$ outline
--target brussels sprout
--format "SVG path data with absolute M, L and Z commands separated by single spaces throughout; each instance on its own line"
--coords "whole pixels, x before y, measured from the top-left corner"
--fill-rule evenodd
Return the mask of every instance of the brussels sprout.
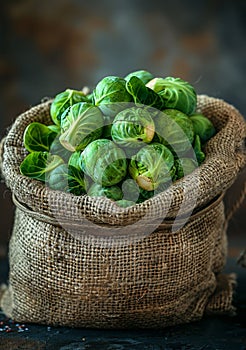
M 33 122 L 26 127 L 23 138 L 24 145 L 26 149 L 30 152 L 41 151 L 49 151 L 51 145 L 57 135 L 57 133 L 53 131 L 47 126 L 38 122 Z
M 61 144 L 67 149 L 72 152 L 84 149 L 88 143 L 100 137 L 102 132 L 103 122 L 103 116 L 100 110 L 96 107 L 84 102 L 82 102 L 74 105 L 65 111 L 61 118 L 61 127 L 62 131 L 59 139 Z
M 155 78 L 147 83 L 146 86 L 152 89 L 162 97 L 164 101 L 165 108 L 171 108 L 179 110 L 184 113 L 188 115 L 192 114 L 196 109 L 197 100 L 197 96 L 195 91 L 193 87 L 187 82 L 179 78 L 169 77 L 164 78 Z
M 123 194 L 123 199 L 126 200 L 137 203 L 140 203 L 154 196 L 155 192 L 156 191 L 149 191 L 145 190 L 140 187 L 139 186 L 136 181 L 131 178 L 127 178 L 124 180 L 123 181 L 121 186 Z M 162 186 L 160 185 L 158 189 Z
M 155 125 L 153 120 L 149 112 L 142 108 L 135 107 L 131 107 L 122 111 L 118 113 L 116 117 L 114 118 L 111 130 L 111 134 L 113 141 L 122 146 L 131 148 L 140 147 L 145 143 L 149 143 L 153 139 L 155 132 Z
M 49 176 L 48 184 L 51 189 L 63 191 L 71 193 L 77 195 L 81 195 L 86 193 L 86 188 L 88 187 L 88 183 L 86 179 L 82 170 L 79 170 L 73 167 L 69 167 L 67 164 L 63 164 L 52 170 Z
M 174 162 L 174 158 L 172 152 L 168 148 L 161 144 L 157 143 L 153 143 L 146 146 L 139 150 L 139 151 L 136 155 L 132 157 L 129 167 L 129 172 L 132 177 L 138 184 L 142 188 L 148 191 L 151 191 L 156 189 L 163 183 L 170 181 L 175 171 Z
M 176 173 L 175 174 L 174 179 L 177 180 L 189 174 L 197 168 L 198 166 L 197 162 L 194 159 L 190 158 L 181 158 L 175 160 Z
M 72 166 L 68 166 L 68 180 L 69 192 L 73 194 L 78 196 L 86 193 L 87 189 L 88 189 L 89 183 L 84 173 L 81 169 L 76 168 Z
M 109 186 L 114 185 L 118 183 L 126 176 L 127 168 L 127 162 L 125 154 L 123 150 L 116 146 L 114 142 L 110 140 L 106 139 L 97 139 L 99 140 L 92 141 L 84 150 L 81 155 L 82 163 L 82 167 L 85 173 L 90 176 L 93 181 L 104 186 Z
M 155 92 L 147 87 L 145 85 L 140 79 L 135 76 L 134 76 L 130 78 L 130 79 L 126 84 L 127 91 L 131 94 L 136 105 L 137 104 L 149 106 L 152 106 L 153 108 L 162 109 L 164 105 L 164 102 L 161 96 L 160 96 Z
M 48 152 L 33 152 L 29 154 L 28 154 L 26 158 L 21 162 L 20 168 L 21 174 L 40 181 L 45 182 L 49 177 L 50 172 L 54 169 L 60 165 L 64 163 L 63 159 L 60 157 L 56 155 L 52 155 Z
M 90 103 L 94 105 L 94 99 L 93 92 L 87 95 L 86 96 L 86 97 L 88 101 L 88 103 Z
M 201 141 L 199 135 L 195 135 L 194 144 L 193 142 L 193 147 L 197 160 L 197 161 L 199 165 L 205 160 L 205 155 L 203 151 L 202 150 Z
M 81 152 L 80 151 L 76 152 L 73 152 L 68 161 L 68 176 L 69 192 L 70 192 L 76 195 L 80 195 L 85 193 L 89 186 L 89 183 L 82 169 L 82 163 Z
M 107 139 L 111 139 L 111 132 L 113 120 L 115 118 L 113 118 L 109 116 L 104 116 L 104 125 L 102 133 L 101 138 Z
M 113 117 L 121 110 L 125 108 L 124 102 L 132 102 L 132 97 L 126 89 L 126 82 L 123 78 L 112 76 L 107 76 L 100 81 L 94 89 L 93 94 L 95 105 L 99 107 L 104 114 Z
M 51 154 L 60 156 L 64 161 L 65 162 L 67 162 L 70 157 L 72 153 L 72 152 L 68 150 L 62 146 L 59 139 L 59 135 L 57 135 L 57 136 L 52 143 L 50 147 L 50 152 Z
M 128 200 L 135 202 L 137 202 L 140 196 L 140 192 L 141 190 L 136 181 L 131 178 L 124 179 L 121 186 L 123 194 L 123 199 Z
M 59 134 L 61 130 L 60 127 L 60 126 L 53 124 L 51 125 L 46 126 L 49 128 L 49 129 L 57 134 Z
M 195 134 L 198 134 L 202 143 L 203 143 L 207 142 L 210 138 L 214 136 L 216 131 L 212 123 L 208 118 L 201 114 L 194 114 L 190 116 L 190 118 L 193 124 L 193 127 Z
M 127 200 L 125 199 L 121 199 L 123 200 L 119 200 L 115 202 L 119 207 L 127 208 L 128 207 L 132 206 L 136 204 L 134 201 Z
M 141 188 L 140 189 L 140 195 L 137 201 L 137 203 L 141 203 L 151 198 L 158 192 L 161 187 L 161 185 L 160 185 L 157 190 L 148 191 Z
M 72 153 L 68 161 L 68 165 L 69 167 L 73 167 L 79 170 L 82 170 L 82 163 L 81 152 L 79 151 Z
M 87 193 L 88 195 L 93 197 L 97 197 L 101 196 L 106 197 L 115 201 L 120 200 L 123 198 L 123 194 L 121 189 L 117 185 L 109 186 L 110 187 L 101 186 L 100 184 L 94 183 L 89 189 Z
M 51 189 L 58 190 L 62 191 L 67 192 L 69 191 L 68 182 L 68 169 L 67 164 L 61 164 L 50 172 L 49 178 L 48 181 L 48 185 Z
M 183 113 L 177 110 L 173 109 L 167 109 L 162 112 L 155 118 L 156 134 L 154 140 L 159 142 L 170 148 L 180 156 L 187 152 L 191 148 L 194 137 L 193 125 L 189 117 Z
M 81 91 L 79 91 L 71 89 L 66 89 L 66 90 L 62 92 L 57 95 L 56 96 L 51 105 L 50 111 L 51 117 L 54 123 L 59 126 L 61 121 L 61 117 L 64 111 L 69 107 L 79 102 L 88 102 L 88 100 L 84 93 Z
M 128 74 L 124 79 L 128 82 L 130 79 L 130 78 L 134 76 L 138 78 L 145 84 L 147 83 L 154 78 L 154 75 L 147 71 L 143 70 L 137 70 L 139 71 L 135 71 Z

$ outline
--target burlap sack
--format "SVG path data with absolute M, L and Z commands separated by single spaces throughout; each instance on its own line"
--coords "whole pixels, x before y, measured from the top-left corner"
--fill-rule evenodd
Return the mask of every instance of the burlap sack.
M 161 327 L 198 320 L 206 313 L 233 313 L 232 297 L 235 277 L 221 274 L 226 259 L 227 243 L 226 234 L 227 222 L 224 211 L 223 194 L 232 184 L 246 163 L 244 144 L 246 133 L 245 121 L 236 109 L 223 101 L 202 95 L 198 97 L 198 109 L 212 120 L 218 132 L 206 145 L 206 160 L 196 171 L 175 183 L 165 191 L 142 203 L 128 208 L 120 208 L 108 199 L 84 196 L 78 197 L 49 189 L 39 182 L 20 175 L 19 166 L 26 154 L 22 142 L 24 130 L 29 123 L 35 121 L 50 124 L 49 101 L 32 108 L 17 118 L 4 141 L 2 170 L 6 184 L 12 191 L 16 209 L 15 221 L 9 248 L 10 273 L 8 286 L 2 293 L 1 306 L 6 315 L 20 322 L 33 322 L 42 324 L 84 327 L 117 328 L 141 327 L 152 328 Z

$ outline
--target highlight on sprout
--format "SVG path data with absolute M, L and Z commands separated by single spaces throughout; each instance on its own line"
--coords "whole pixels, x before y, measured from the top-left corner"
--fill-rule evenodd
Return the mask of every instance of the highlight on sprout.
M 92 90 L 86 89 L 81 90 L 67 89 L 57 94 L 50 105 L 50 116 L 45 123 L 34 122 L 29 124 L 24 131 L 23 142 L 27 154 L 20 166 L 21 174 L 46 184 L 51 190 L 62 191 L 78 196 L 103 197 L 122 208 L 127 208 L 151 199 L 155 195 L 167 189 L 173 183 L 196 170 L 206 160 L 206 144 L 217 132 L 211 120 L 197 110 L 197 95 L 193 86 L 179 77 L 157 77 L 151 72 L 142 69 L 128 73 L 125 77 L 107 76 L 100 80 Z

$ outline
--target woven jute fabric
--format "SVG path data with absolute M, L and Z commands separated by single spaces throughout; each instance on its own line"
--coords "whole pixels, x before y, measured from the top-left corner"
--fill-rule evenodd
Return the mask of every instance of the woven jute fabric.
M 198 110 L 210 118 L 216 127 L 217 133 L 206 145 L 206 160 L 196 171 L 173 184 L 165 191 L 142 203 L 128 208 L 119 208 L 109 199 L 84 196 L 77 196 L 49 189 L 41 183 L 21 175 L 18 167 L 27 153 L 23 146 L 23 134 L 27 125 L 35 120 L 50 125 L 49 101 L 32 108 L 18 117 L 5 138 L 2 159 L 2 171 L 6 184 L 12 191 L 17 206 L 14 225 L 9 247 L 9 260 L 10 266 L 9 285 L 2 290 L 1 306 L 6 315 L 20 322 L 33 322 L 43 324 L 81 327 L 124 328 L 134 327 L 149 328 L 161 327 L 198 320 L 206 313 L 233 313 L 232 297 L 235 276 L 221 274 L 226 260 L 227 248 L 226 230 L 227 226 L 224 209 L 223 194 L 231 186 L 246 163 L 246 154 L 244 148 L 246 133 L 245 120 L 235 108 L 222 100 L 200 95 L 198 99 Z

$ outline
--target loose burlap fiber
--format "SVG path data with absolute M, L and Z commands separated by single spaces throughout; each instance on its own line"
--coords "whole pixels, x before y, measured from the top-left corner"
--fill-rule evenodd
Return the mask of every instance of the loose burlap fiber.
M 206 161 L 191 174 L 173 184 L 167 190 L 140 204 L 127 208 L 120 208 L 108 199 L 85 196 L 78 197 L 65 193 L 51 190 L 39 182 L 23 176 L 19 173 L 19 165 L 27 154 L 23 146 L 23 133 L 29 122 L 38 121 L 47 124 L 51 123 L 49 115 L 49 101 L 32 108 L 18 117 L 6 137 L 2 157 L 2 172 L 7 186 L 11 189 L 16 206 L 15 221 L 9 247 L 9 261 L 10 265 L 9 284 L 2 289 L 1 306 L 6 315 L 20 322 L 32 322 L 51 325 L 65 325 L 79 327 L 122 328 L 156 328 L 198 320 L 206 313 L 234 313 L 232 299 L 235 276 L 221 274 L 226 259 L 227 249 L 226 227 L 227 223 L 224 211 L 223 194 L 231 186 L 246 163 L 244 145 L 246 134 L 245 120 L 236 109 L 222 100 L 200 95 L 198 99 L 198 110 L 211 119 L 218 132 L 206 145 Z

